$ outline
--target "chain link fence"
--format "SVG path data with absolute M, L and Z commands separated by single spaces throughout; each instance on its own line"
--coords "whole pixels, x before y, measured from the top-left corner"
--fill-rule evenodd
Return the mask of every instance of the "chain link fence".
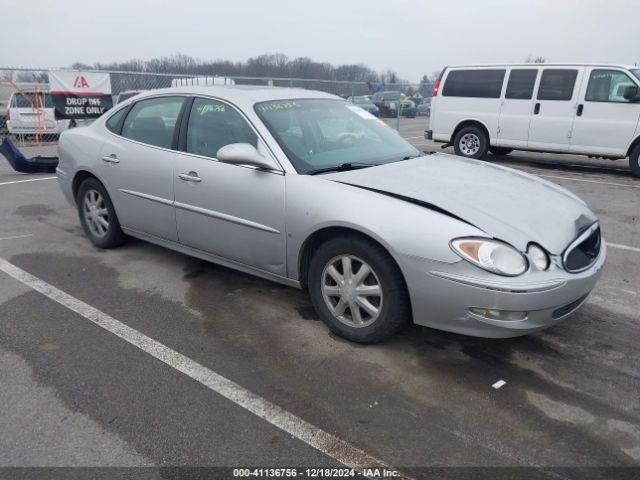
M 110 77 L 113 100 L 113 105 L 139 92 L 187 84 L 213 84 L 260 85 L 274 87 L 293 87 L 326 92 L 346 98 L 360 96 L 369 96 L 379 90 L 400 92 L 417 105 L 424 99 L 429 102 L 433 85 L 426 83 L 419 84 L 397 83 L 378 84 L 374 82 L 362 82 L 321 79 L 235 76 L 218 75 L 204 76 L 200 74 L 137 72 L 120 71 L 88 70 L 93 72 L 108 73 Z M 32 68 L 0 66 L 0 138 L 9 135 L 15 143 L 22 146 L 45 143 L 51 144 L 56 142 L 60 131 L 75 126 L 73 121 L 55 120 L 52 101 L 47 93 L 49 89 L 48 71 L 53 70 L 76 71 L 72 69 L 58 69 Z M 34 131 L 25 133 L 29 129 Z

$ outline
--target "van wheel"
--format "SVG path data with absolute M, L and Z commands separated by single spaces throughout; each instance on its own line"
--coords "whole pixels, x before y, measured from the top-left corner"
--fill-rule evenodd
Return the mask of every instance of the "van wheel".
M 363 343 L 376 343 L 388 338 L 400 329 L 411 317 L 411 309 L 409 297 L 402 274 L 392 257 L 377 243 L 357 235 L 349 235 L 331 239 L 321 245 L 316 251 L 311 260 L 308 277 L 309 291 L 313 305 L 323 321 L 333 333 L 354 342 Z
M 454 150 L 457 155 L 468 158 L 478 159 L 483 157 L 487 152 L 489 148 L 489 142 L 484 130 L 476 126 L 469 126 L 461 129 L 456 135 L 454 139 Z
M 629 165 L 632 172 L 635 177 L 640 177 L 640 143 L 638 143 L 632 150 L 629 157 Z
M 493 155 L 500 156 L 507 155 L 513 151 L 513 149 L 506 148 L 502 147 L 493 147 L 493 146 L 489 148 L 489 150 Z

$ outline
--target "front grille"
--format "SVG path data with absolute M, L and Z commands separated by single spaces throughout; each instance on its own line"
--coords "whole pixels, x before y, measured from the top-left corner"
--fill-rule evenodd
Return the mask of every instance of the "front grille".
M 562 317 L 570 313 L 576 309 L 582 304 L 589 294 L 588 292 L 587 294 L 566 305 L 560 307 L 552 312 L 552 318 L 557 319 Z
M 601 244 L 601 232 L 597 223 L 579 235 L 573 243 L 568 247 L 563 255 L 563 261 L 566 270 L 572 273 L 576 273 L 584 270 L 590 267 L 596 260 L 600 252 Z

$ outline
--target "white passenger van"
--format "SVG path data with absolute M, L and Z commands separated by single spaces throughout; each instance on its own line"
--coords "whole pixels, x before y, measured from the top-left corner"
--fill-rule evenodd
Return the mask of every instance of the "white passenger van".
M 640 176 L 640 68 L 619 65 L 571 64 L 512 64 L 514 65 L 458 66 L 445 68 L 435 85 L 432 99 L 430 129 L 425 132 L 425 138 L 453 145 L 457 155 L 473 158 L 482 158 L 488 151 L 496 155 L 506 155 L 514 149 L 587 155 L 611 159 L 629 158 L 630 167 L 635 176 Z
M 7 122 L 7 126 L 9 133 L 16 135 L 28 135 L 32 134 L 51 135 L 58 135 L 70 127 L 70 120 L 59 120 L 55 119 L 53 100 L 49 91 L 22 91 L 20 92 L 14 92 L 9 100 Z

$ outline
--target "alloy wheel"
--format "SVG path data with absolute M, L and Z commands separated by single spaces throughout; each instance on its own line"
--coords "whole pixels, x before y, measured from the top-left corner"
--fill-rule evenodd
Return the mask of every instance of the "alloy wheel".
M 109 218 L 108 211 L 103 196 L 96 190 L 90 189 L 85 192 L 83 203 L 83 212 L 85 220 L 92 234 L 100 238 L 106 236 L 109 230 Z
M 350 255 L 340 255 L 330 260 L 323 269 L 321 286 L 323 298 L 331 313 L 341 322 L 351 327 L 362 328 L 370 325 L 378 319 L 383 307 L 383 294 L 381 284 L 373 268 L 360 258 Z

